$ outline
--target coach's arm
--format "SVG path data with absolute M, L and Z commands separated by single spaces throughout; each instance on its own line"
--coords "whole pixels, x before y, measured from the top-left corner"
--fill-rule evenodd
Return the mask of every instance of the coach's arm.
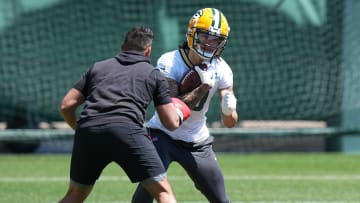
M 60 112 L 64 120 L 71 128 L 75 130 L 77 125 L 76 111 L 77 107 L 84 103 L 85 99 L 81 92 L 78 90 L 72 87 L 64 97 L 61 102 L 60 107 Z

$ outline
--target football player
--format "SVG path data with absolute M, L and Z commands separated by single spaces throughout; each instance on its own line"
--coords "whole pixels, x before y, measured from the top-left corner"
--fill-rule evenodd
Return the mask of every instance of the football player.
M 219 95 L 222 121 L 225 126 L 230 128 L 235 126 L 238 120 L 238 115 L 236 111 L 236 105 L 237 101 L 233 91 L 233 74 L 231 69 L 221 56 L 222 52 L 226 46 L 229 35 L 230 28 L 226 18 L 222 12 L 214 8 L 203 8 L 195 13 L 189 21 L 187 35 L 187 39 L 179 49 L 165 53 L 158 59 L 157 66 L 167 78 L 170 86 L 172 96 L 179 96 L 191 109 L 191 116 L 177 129 L 173 131 L 169 131 L 162 125 L 156 112 L 147 124 L 151 137 L 166 169 L 168 169 L 170 163 L 174 161 L 179 163 L 186 171 L 194 183 L 196 188 L 212 203 L 226 203 L 230 202 L 225 190 L 224 178 L 212 148 L 213 138 L 209 133 L 206 123 L 206 114 L 208 110 L 211 99 L 217 91 Z M 200 75 L 201 84 L 189 92 L 183 92 L 179 93 L 179 89 L 178 85 L 190 85 L 182 80 L 187 73 L 193 69 Z M 152 202 L 152 198 L 146 190 L 139 184 L 132 198 L 132 203 L 143 203 Z

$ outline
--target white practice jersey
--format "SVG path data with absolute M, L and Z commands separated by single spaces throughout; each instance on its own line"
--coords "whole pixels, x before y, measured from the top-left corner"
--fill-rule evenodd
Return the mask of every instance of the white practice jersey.
M 182 124 L 179 128 L 174 131 L 170 131 L 165 128 L 161 123 L 156 111 L 152 118 L 148 121 L 147 126 L 153 128 L 160 129 L 170 135 L 173 139 L 177 140 L 181 140 L 187 142 L 197 143 L 203 141 L 209 137 L 209 131 L 206 125 L 206 114 L 208 110 L 211 99 L 218 89 L 223 89 L 233 85 L 233 74 L 231 69 L 224 59 L 220 58 L 221 59 L 213 59 L 211 63 L 215 70 L 215 84 L 210 90 L 208 95 L 203 98 L 199 103 L 191 112 L 191 116 L 185 121 Z M 162 71 L 165 76 L 171 78 L 175 80 L 179 83 L 183 77 L 190 69 L 183 60 L 179 50 L 175 50 L 164 54 L 160 57 L 157 63 L 157 67 Z

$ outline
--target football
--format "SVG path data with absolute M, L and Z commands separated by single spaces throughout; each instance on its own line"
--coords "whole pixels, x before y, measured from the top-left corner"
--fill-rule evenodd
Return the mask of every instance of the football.
M 179 87 L 179 95 L 182 95 L 191 91 L 201 85 L 201 80 L 199 75 L 194 69 L 190 69 L 183 77 L 180 82 Z M 204 62 L 203 64 L 200 64 L 199 67 L 203 70 L 207 70 L 207 66 Z

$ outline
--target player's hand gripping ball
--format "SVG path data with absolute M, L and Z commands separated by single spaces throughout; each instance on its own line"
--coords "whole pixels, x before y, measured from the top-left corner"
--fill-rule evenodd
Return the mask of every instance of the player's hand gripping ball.
M 201 78 L 200 77 L 198 73 L 195 69 L 190 69 L 183 77 L 180 82 L 179 87 L 179 94 L 182 95 L 192 91 L 193 90 L 202 84 Z M 201 69 L 205 71 L 207 70 L 207 65 L 203 63 L 198 66 Z
M 210 86 L 208 87 L 213 87 L 215 84 L 215 73 L 214 69 L 208 67 L 207 70 L 202 70 L 199 66 L 195 66 L 195 69 L 199 76 L 202 83 L 203 84 Z

